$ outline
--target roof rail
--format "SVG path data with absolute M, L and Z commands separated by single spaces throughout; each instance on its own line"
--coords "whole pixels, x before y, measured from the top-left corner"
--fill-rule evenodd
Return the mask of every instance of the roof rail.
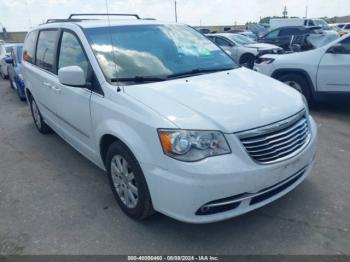
M 52 23 L 67 22 L 79 22 L 83 20 L 84 19 L 48 19 L 47 18 L 46 23 Z
M 134 14 L 119 14 L 109 13 L 111 14 L 103 13 L 79 13 L 75 14 L 71 14 L 68 19 L 72 19 L 73 17 L 80 16 L 132 16 L 138 19 L 142 19 L 138 16 L 140 15 Z

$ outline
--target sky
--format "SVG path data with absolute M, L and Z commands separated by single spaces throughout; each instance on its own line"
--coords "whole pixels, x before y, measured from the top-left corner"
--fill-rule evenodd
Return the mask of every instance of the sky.
M 305 16 L 305 7 L 308 6 L 308 17 L 339 16 L 350 15 L 350 0 L 177 0 L 178 12 L 178 22 L 185 23 L 193 26 L 202 25 L 223 25 L 244 24 L 250 21 L 258 21 L 260 17 L 269 16 L 280 16 L 285 5 L 289 16 Z M 8 31 L 17 31 L 26 30 L 39 24 L 49 18 L 66 18 L 71 13 L 85 13 L 89 12 L 100 13 L 106 13 L 106 1 L 108 2 L 109 13 L 138 13 L 141 17 L 156 18 L 157 20 L 174 21 L 174 0 L 0 0 L 0 26 L 5 26 Z

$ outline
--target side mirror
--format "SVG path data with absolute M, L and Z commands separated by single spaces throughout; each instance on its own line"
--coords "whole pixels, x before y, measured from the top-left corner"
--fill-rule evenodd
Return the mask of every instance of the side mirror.
M 6 57 L 5 60 L 6 64 L 10 64 L 13 65 L 14 61 L 12 57 Z
M 300 44 L 292 44 L 291 49 L 292 52 L 301 52 L 302 48 Z
M 85 74 L 82 68 L 78 66 L 69 66 L 61 68 L 60 68 L 58 72 L 58 77 L 61 84 L 76 87 L 85 87 L 86 85 L 86 81 Z
M 327 50 L 327 53 L 338 54 L 346 53 L 346 49 L 344 47 L 341 43 L 337 43 L 337 44 L 331 47 Z

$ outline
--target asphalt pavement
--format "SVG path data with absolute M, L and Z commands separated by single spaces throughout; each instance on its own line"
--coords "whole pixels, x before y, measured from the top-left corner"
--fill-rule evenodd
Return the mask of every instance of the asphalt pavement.
M 35 128 L 27 104 L 19 100 L 14 90 L 10 89 L 9 82 L 0 80 L 0 254 L 204 254 L 350 254 L 350 103 L 346 100 L 323 103 L 312 111 L 319 128 L 319 148 L 314 169 L 309 177 L 296 189 L 284 197 L 269 205 L 245 215 L 225 221 L 212 224 L 196 225 L 179 222 L 160 214 L 156 214 L 145 222 L 136 222 L 125 216 L 116 204 L 104 173 L 81 155 L 55 134 L 47 135 L 40 135 Z

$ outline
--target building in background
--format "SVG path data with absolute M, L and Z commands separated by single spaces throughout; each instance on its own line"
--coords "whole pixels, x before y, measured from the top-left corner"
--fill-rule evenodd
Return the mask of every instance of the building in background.
M 14 32 L 8 32 L 5 28 L 1 28 L 3 29 L 0 29 L 0 40 L 2 40 L 8 43 L 20 43 L 24 42 L 25 37 L 27 33 L 26 31 Z

